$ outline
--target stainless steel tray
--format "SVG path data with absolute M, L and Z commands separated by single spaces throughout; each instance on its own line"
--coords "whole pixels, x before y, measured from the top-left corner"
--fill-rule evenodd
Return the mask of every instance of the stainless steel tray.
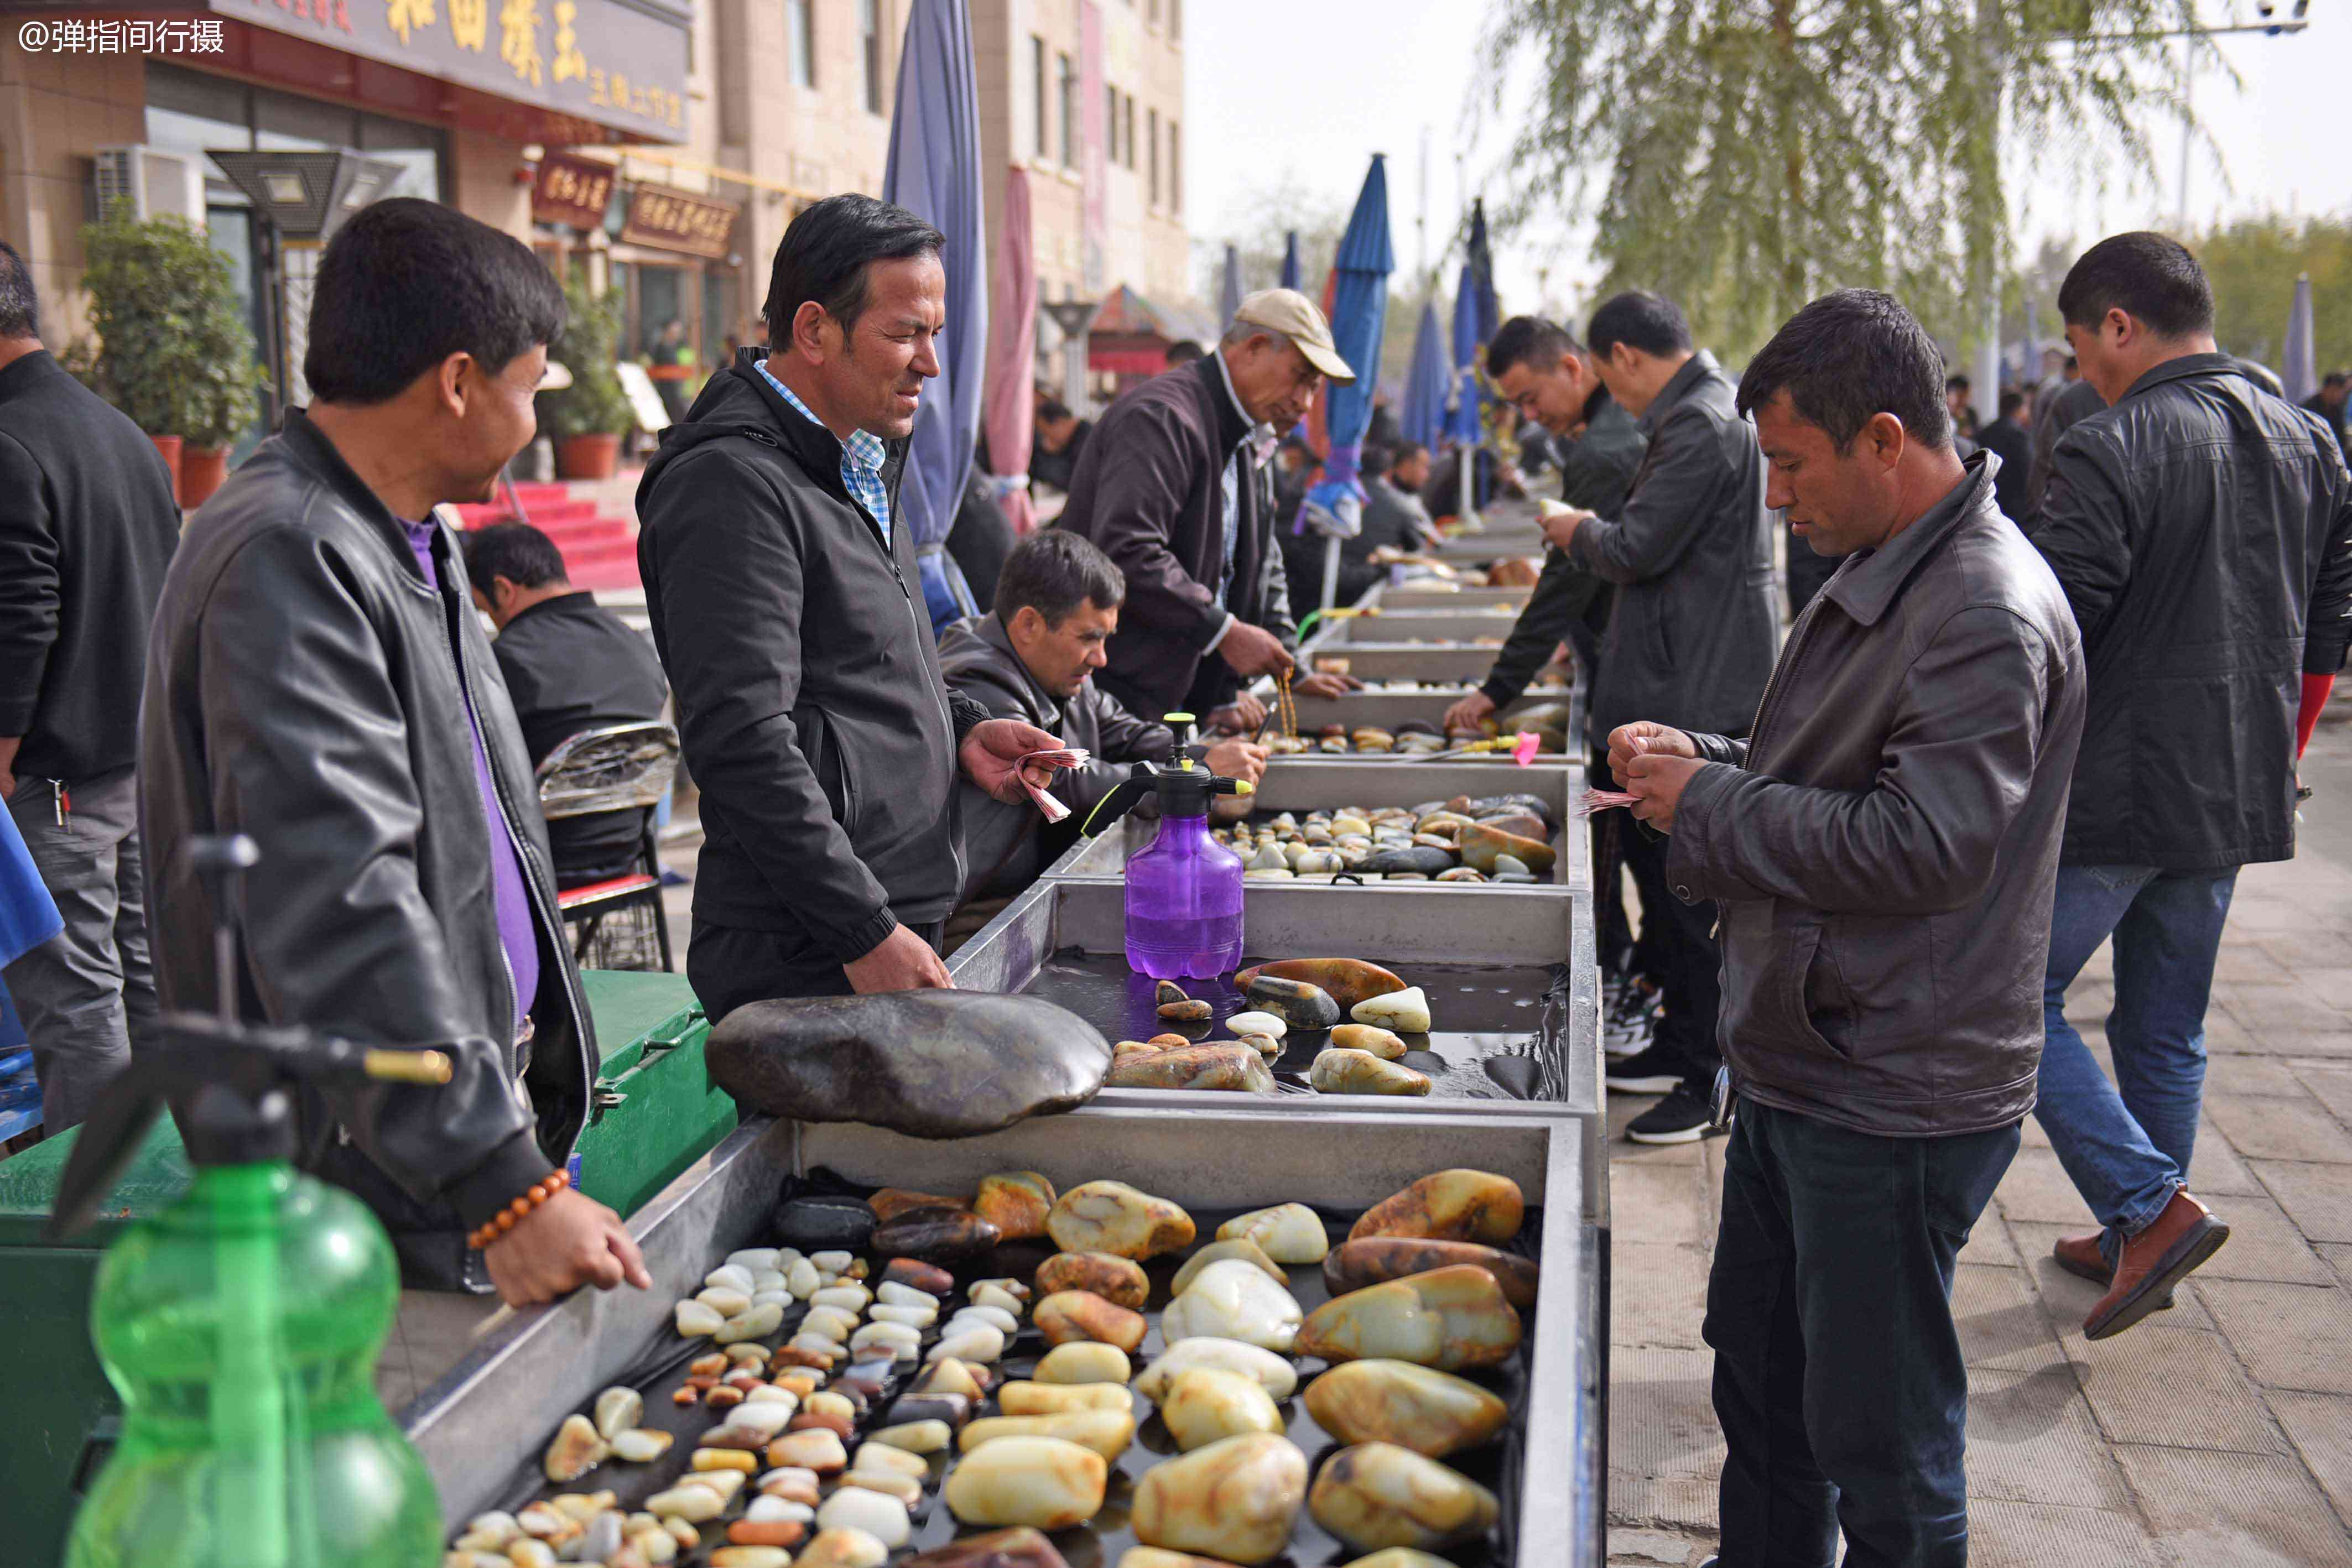
M 1380 605 L 1385 610 L 1465 612 L 1497 608 L 1516 616 L 1532 594 L 1532 588 L 1492 588 L 1465 584 L 1449 591 L 1410 580 L 1404 584 L 1379 583 L 1367 592 L 1361 602 Z
M 1420 721 L 1443 729 L 1445 712 L 1473 687 L 1409 692 L 1363 691 L 1333 699 L 1298 697 L 1294 706 L 1301 734 L 1312 735 L 1335 723 L 1351 730 L 1366 726 L 1392 729 L 1401 723 Z M 1506 712 L 1539 703 L 1566 702 L 1571 706 L 1570 745 L 1580 752 L 1583 698 L 1580 686 L 1573 689 L 1531 692 Z M 1307 751 L 1276 758 L 1286 764 L 1309 762 L 1319 765 L 1381 762 L 1382 757 Z M 1571 757 L 1543 753 L 1534 766 L 1553 768 L 1575 761 Z M 1453 759 L 1445 767 L 1496 766 L 1494 758 Z
M 1383 896 L 1442 893 L 1456 896 L 1528 896 L 1564 887 L 1590 887 L 1589 835 L 1572 809 L 1584 792 L 1585 769 L 1578 758 L 1552 757 L 1528 768 L 1489 760 L 1409 761 L 1402 758 L 1300 755 L 1272 758 L 1253 800 L 1260 811 L 1302 813 L 1346 805 L 1373 808 L 1410 806 L 1462 795 L 1475 798 L 1512 793 L 1533 794 L 1543 800 L 1561 827 L 1554 843 L 1558 854 L 1549 883 L 1533 888 L 1475 883 L 1301 883 L 1298 890 L 1323 894 L 1351 894 Z M 1158 821 L 1128 817 L 1092 841 L 1081 840 L 1046 873 L 1048 878 L 1087 877 L 1119 878 L 1129 857 L 1153 841 Z M 1306 705 L 1301 704 L 1301 725 L 1307 727 Z
M 490 1331 L 464 1361 L 398 1415 L 438 1486 L 444 1519 L 451 1526 L 496 1503 L 563 1418 L 669 1342 L 671 1309 L 726 1252 L 761 1241 L 782 1182 L 824 1166 L 856 1182 L 961 1190 L 990 1170 L 1038 1169 L 1062 1186 L 1112 1176 L 1202 1212 L 1293 1200 L 1348 1211 L 1434 1170 L 1468 1165 L 1510 1176 L 1539 1210 L 1533 1241 L 1545 1278 L 1525 1339 L 1528 1375 L 1517 1462 L 1513 1568 L 1564 1563 L 1596 1568 L 1603 1562 L 1601 1345 L 1605 1324 L 1605 1197 L 1599 1226 L 1580 1218 L 1597 1207 L 1585 1184 L 1587 1129 L 1574 1119 L 1528 1113 L 1513 1116 L 1402 1115 L 1373 1106 L 1301 1120 L 1272 1103 L 1232 1103 L 1168 1110 L 1093 1105 L 963 1142 L 928 1143 L 856 1124 L 815 1125 L 754 1119 L 689 1169 L 630 1222 L 656 1282 L 652 1291 L 580 1291 L 554 1305 L 516 1314 Z
M 1348 661 L 1348 674 L 1367 681 L 1413 680 L 1466 689 L 1474 688 L 1487 677 L 1500 647 L 1437 644 L 1423 645 L 1360 642 L 1318 643 L 1309 650 L 1307 663 L 1326 655 Z
M 1384 611 L 1378 614 L 1337 618 L 1327 638 L 1318 639 L 1317 647 L 1327 650 L 1349 643 L 1481 643 L 1483 640 L 1498 650 L 1517 623 L 1517 613 L 1499 608 L 1489 610 L 1447 611 Z
M 1278 1101 L 1309 1121 L 1338 1109 L 1378 1104 L 1402 1115 L 1518 1114 L 1538 1104 L 1591 1124 L 1589 1186 L 1605 1186 L 1598 981 L 1591 899 L 1584 891 L 1493 889 L 1484 895 L 1410 885 L 1384 891 L 1256 883 L 1245 893 L 1245 963 L 1266 957 L 1354 956 L 1378 962 L 1427 990 L 1439 1032 L 1408 1041 L 1429 1049 L 1406 1060 L 1433 1079 L 1429 1097 L 1400 1098 L 1319 1095 L 1297 1087 Z M 1147 1037 L 1169 1028 L 1154 1015 L 1152 982 L 1130 971 L 1124 954 L 1124 884 L 1115 880 L 1047 880 L 1032 886 L 953 955 L 948 967 L 960 988 L 1043 996 L 1086 1018 L 1112 1039 Z M 1226 1092 L 1105 1089 L 1095 1103 L 1184 1108 L 1238 1096 Z M 1325 1036 L 1293 1030 L 1276 1064 L 1277 1077 L 1297 1085 Z M 1183 983 L 1224 1018 L 1245 1005 L 1223 979 Z M 1197 1024 L 1181 1031 L 1204 1038 L 1223 1030 Z

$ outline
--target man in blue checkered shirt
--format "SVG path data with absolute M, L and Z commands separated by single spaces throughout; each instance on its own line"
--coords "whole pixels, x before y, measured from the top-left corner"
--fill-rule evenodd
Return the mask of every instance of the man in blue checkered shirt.
M 640 566 L 656 645 L 675 692 L 687 765 L 699 789 L 705 841 L 697 877 L 688 974 L 714 1020 L 748 1001 L 949 986 L 937 944 L 966 873 L 953 801 L 958 770 L 996 800 L 1026 804 L 1018 758 L 1059 740 L 946 690 L 919 578 L 914 540 L 893 512 L 924 381 L 940 373 L 933 346 L 946 323 L 940 234 L 910 212 L 866 197 L 843 194 L 814 204 L 793 222 L 776 256 L 765 312 L 771 340 L 712 378 L 647 469 L 638 493 Z M 1025 771 L 1041 787 L 1052 775 L 1034 762 Z

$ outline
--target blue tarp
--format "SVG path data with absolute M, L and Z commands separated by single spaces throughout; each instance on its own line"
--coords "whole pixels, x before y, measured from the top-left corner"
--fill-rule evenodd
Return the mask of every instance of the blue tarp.
M 935 628 L 978 612 L 969 588 L 945 548 L 971 467 L 982 403 L 988 329 L 987 278 L 975 72 L 966 0 L 910 0 L 882 195 L 929 221 L 945 235 L 945 331 L 938 345 L 941 374 L 924 389 L 893 524 L 910 528 L 919 553 L 923 594 Z

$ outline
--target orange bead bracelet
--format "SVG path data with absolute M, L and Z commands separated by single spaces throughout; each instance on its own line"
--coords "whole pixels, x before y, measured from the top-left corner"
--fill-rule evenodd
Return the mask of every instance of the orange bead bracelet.
M 557 1169 L 531 1186 L 526 1193 L 515 1198 L 490 1219 L 467 1236 L 467 1246 L 478 1250 L 486 1249 L 511 1230 L 514 1225 L 536 1208 L 570 1186 L 568 1171 Z

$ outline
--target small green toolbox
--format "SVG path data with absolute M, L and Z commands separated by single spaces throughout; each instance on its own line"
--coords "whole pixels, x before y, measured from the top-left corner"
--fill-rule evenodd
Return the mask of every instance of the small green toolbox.
M 9 1543 L 0 1561 L 33 1568 L 58 1562 L 73 1509 L 108 1449 L 117 1414 L 116 1403 L 89 1344 L 87 1308 L 100 1253 L 127 1221 L 157 1212 L 184 1191 L 192 1176 L 169 1117 L 161 1119 L 93 1227 L 65 1245 L 50 1244 L 41 1235 L 75 1134 L 69 1131 L 0 1163 L 0 1324 L 7 1324 L 8 1343 L 0 1352 L 0 1517 L 8 1521 Z M 732 1099 L 708 1083 L 702 1052 L 710 1027 L 682 975 L 588 970 L 582 978 L 604 1052 L 590 1117 L 576 1149 L 580 1189 L 625 1216 L 634 1212 L 735 1128 L 738 1115 Z

